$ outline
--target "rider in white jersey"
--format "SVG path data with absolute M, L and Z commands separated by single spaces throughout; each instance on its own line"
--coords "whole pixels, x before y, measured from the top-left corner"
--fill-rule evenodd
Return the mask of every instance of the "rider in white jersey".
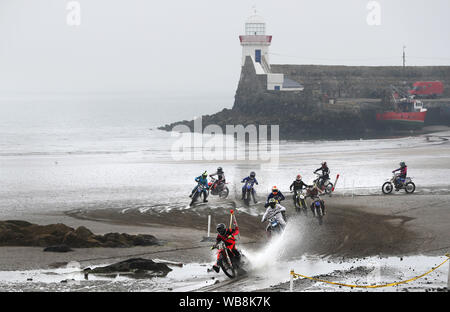
M 272 197 L 269 201 L 269 206 L 263 216 L 261 222 L 264 222 L 271 219 L 271 218 L 275 218 L 281 226 L 283 229 L 286 225 L 286 222 L 285 222 L 283 214 L 286 212 L 286 208 L 277 203 L 277 201 L 273 198 Z M 268 228 L 270 225 L 269 223 Z

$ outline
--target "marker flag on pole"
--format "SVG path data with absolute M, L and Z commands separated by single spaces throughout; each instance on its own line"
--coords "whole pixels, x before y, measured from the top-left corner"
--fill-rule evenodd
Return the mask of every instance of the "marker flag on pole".
M 335 182 L 333 186 L 332 191 L 334 192 L 337 182 L 339 178 L 340 174 L 337 174 Z
M 232 210 L 230 210 L 230 225 L 229 227 L 230 231 L 232 227 L 232 223 L 234 211 Z
M 235 225 L 237 227 L 238 227 L 237 220 L 236 221 L 236 216 L 237 215 L 233 214 Z M 240 239 L 240 233 L 236 236 L 238 236 L 238 239 Z

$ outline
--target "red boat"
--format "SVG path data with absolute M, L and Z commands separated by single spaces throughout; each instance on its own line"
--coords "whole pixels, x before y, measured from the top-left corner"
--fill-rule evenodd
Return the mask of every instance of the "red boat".
M 423 103 L 419 100 L 411 98 L 403 98 L 399 99 L 398 94 L 394 92 L 393 96 L 394 102 L 394 110 L 376 114 L 376 120 L 388 124 L 395 126 L 413 128 L 419 128 L 423 126 L 425 121 L 427 109 L 423 107 Z
M 427 112 L 425 108 L 425 111 L 411 112 L 396 112 L 392 111 L 390 112 L 378 113 L 376 116 L 377 121 L 395 124 L 401 126 L 422 127 L 424 123 Z

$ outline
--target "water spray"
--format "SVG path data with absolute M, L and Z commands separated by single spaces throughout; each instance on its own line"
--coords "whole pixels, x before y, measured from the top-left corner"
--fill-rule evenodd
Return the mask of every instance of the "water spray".
M 256 270 L 267 269 L 273 267 L 275 262 L 279 262 L 281 260 L 285 260 L 286 252 L 297 247 L 301 238 L 301 234 L 296 225 L 298 223 L 292 220 L 286 226 L 283 232 L 280 234 L 271 238 L 263 248 L 257 251 L 253 251 L 244 249 L 242 251 L 248 260 L 252 269 Z

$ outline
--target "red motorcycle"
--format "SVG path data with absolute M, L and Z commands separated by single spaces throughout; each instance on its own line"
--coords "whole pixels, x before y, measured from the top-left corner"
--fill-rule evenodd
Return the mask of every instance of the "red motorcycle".
M 227 198 L 227 197 L 229 194 L 229 190 L 226 184 L 229 184 L 226 182 L 224 182 L 211 178 L 211 180 L 208 184 L 210 193 L 212 195 L 217 195 L 221 198 Z
M 240 269 L 241 263 L 241 259 L 242 255 L 239 257 L 233 254 L 233 253 L 230 249 L 226 247 L 225 243 L 223 241 L 217 246 L 212 246 L 218 249 L 217 262 L 220 268 L 221 268 L 225 275 L 232 279 L 236 277 L 238 274 L 242 274 L 246 272 L 241 268 Z

